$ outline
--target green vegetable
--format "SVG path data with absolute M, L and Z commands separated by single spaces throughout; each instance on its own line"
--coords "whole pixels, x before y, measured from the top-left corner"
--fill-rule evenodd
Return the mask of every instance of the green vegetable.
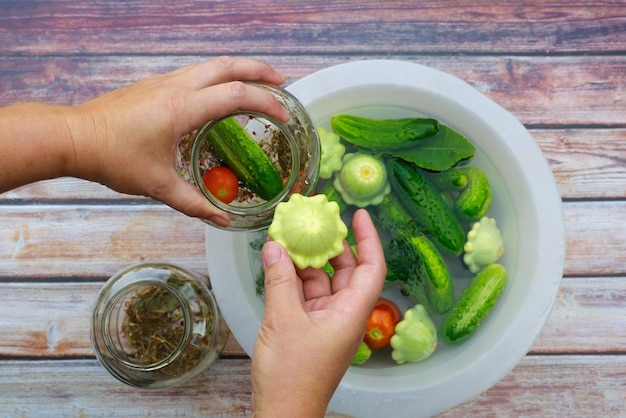
M 344 155 L 342 168 L 336 176 L 333 185 L 346 203 L 361 207 L 379 204 L 387 193 L 391 190 L 388 179 L 387 171 L 383 162 L 369 154 L 359 153 Z
M 439 124 L 435 119 L 415 118 L 391 119 L 375 119 L 343 114 L 332 117 L 330 123 L 332 130 L 346 141 L 357 146 L 375 150 L 386 151 L 408 148 L 425 138 L 433 135 L 439 131 Z
M 307 267 L 322 268 L 328 260 L 342 253 L 344 249 L 343 241 L 349 231 L 341 218 L 338 204 L 330 201 L 322 194 L 309 197 L 296 193 L 291 195 L 288 201 L 279 203 L 275 208 L 274 217 L 268 231 L 268 235 L 286 249 L 295 265 L 302 269 Z
M 385 254 L 388 266 L 388 271 L 396 275 L 405 275 L 405 284 L 402 291 L 427 307 L 428 311 L 438 314 L 446 313 L 454 302 L 454 283 L 446 262 L 432 241 L 415 227 L 410 216 L 398 200 L 390 195 L 386 197 L 378 208 L 376 219 L 389 230 L 393 238 L 393 245 L 386 248 Z
M 270 200 L 277 196 L 283 189 L 283 182 L 280 174 L 269 157 L 259 145 L 235 119 L 231 117 L 217 122 L 207 133 L 206 140 L 210 142 L 216 155 L 223 159 L 224 163 L 234 172 L 243 184 L 260 197 L 266 200 Z
M 387 153 L 412 163 L 421 168 L 434 171 L 443 171 L 453 167 L 460 162 L 472 158 L 475 152 L 475 148 L 469 140 L 454 130 L 444 125 L 441 125 L 438 133 L 421 141 L 418 146 L 408 149 L 389 152 Z
M 392 357 L 398 364 L 403 364 L 407 362 L 416 362 L 421 361 L 429 357 L 435 350 L 438 342 L 437 335 L 437 330 L 433 322 L 422 305 L 417 304 L 414 308 L 409 309 L 405 312 L 403 320 L 396 325 L 394 336 L 391 337 Z
M 362 341 L 359 346 L 351 362 L 352 365 L 359 365 L 364 363 L 371 357 L 372 351 L 370 347 L 363 341 Z
M 341 169 L 342 165 L 342 158 L 345 152 L 345 146 L 340 141 L 339 136 L 332 132 L 330 132 L 321 127 L 317 127 L 321 145 L 321 152 L 319 178 L 324 179 L 328 179 L 332 177 L 333 173 Z
M 486 175 L 481 169 L 471 166 L 466 166 L 458 170 L 466 174 L 468 179 L 468 185 L 461 193 L 456 200 L 454 206 L 455 213 L 461 222 L 471 222 L 476 221 L 486 215 L 490 208 L 493 200 L 491 188 Z
M 468 286 L 461 294 L 451 309 L 443 318 L 438 329 L 439 338 L 447 344 L 453 345 L 461 343 L 471 337 L 495 304 L 503 290 L 507 280 L 506 268 L 499 264 L 490 264 L 481 270 L 472 280 Z
M 451 209 L 445 202 L 439 193 L 425 175 L 414 165 L 399 159 L 390 159 L 386 162 L 392 188 L 407 211 L 414 219 L 415 223 L 444 251 L 453 255 L 461 255 L 465 238 L 463 228 Z
M 468 177 L 465 172 L 457 168 L 452 168 L 447 170 L 428 175 L 435 188 L 441 192 L 460 191 L 466 187 L 468 183 Z
M 322 187 L 319 193 L 325 195 L 329 201 L 333 201 L 338 204 L 340 213 L 344 212 L 348 206 L 348 205 L 343 199 L 339 193 L 333 185 L 332 181 L 327 181 Z
M 418 274 L 423 278 L 424 288 L 432 311 L 439 314 L 449 311 L 454 301 L 454 283 L 445 260 L 437 249 L 432 241 L 426 236 L 422 234 L 414 234 L 409 240 L 411 245 L 419 255 L 417 269 Z
M 496 224 L 496 220 L 485 216 L 473 224 L 471 229 L 467 235 L 467 240 L 464 246 L 464 253 L 463 260 L 471 272 L 476 273 L 483 267 L 489 264 L 495 263 L 503 254 L 504 248 L 502 235 Z

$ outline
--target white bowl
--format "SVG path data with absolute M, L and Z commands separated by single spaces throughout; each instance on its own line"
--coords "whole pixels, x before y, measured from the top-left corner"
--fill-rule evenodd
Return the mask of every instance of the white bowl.
M 495 384 L 509 372 L 528 351 L 551 311 L 562 275 L 565 250 L 565 235 L 560 196 L 548 164 L 531 136 L 515 117 L 460 79 L 440 71 L 413 63 L 389 60 L 367 60 L 338 65 L 312 74 L 287 87 L 305 106 L 317 124 L 327 128 L 330 116 L 340 113 L 350 113 L 377 118 L 415 116 L 433 117 L 465 135 L 478 148 L 471 164 L 481 168 L 486 172 L 494 192 L 494 202 L 488 215 L 496 219 L 504 237 L 505 251 L 500 261 L 507 269 L 509 281 L 497 304 L 473 337 L 458 346 L 449 347 L 441 343 L 434 354 L 425 361 L 400 366 L 381 356 L 372 359 L 363 366 L 350 366 L 330 404 L 331 410 L 357 417 L 378 417 L 382 415 L 397 417 L 431 416 L 471 400 Z M 207 262 L 213 290 L 226 320 L 234 335 L 247 353 L 252 354 L 255 338 L 263 316 L 263 300 L 256 295 L 255 280 L 260 267 L 257 253 L 250 248 L 251 235 L 207 227 Z M 467 273 L 454 271 L 457 290 L 467 285 Z M 390 295 L 404 306 L 411 302 L 398 300 L 397 293 Z

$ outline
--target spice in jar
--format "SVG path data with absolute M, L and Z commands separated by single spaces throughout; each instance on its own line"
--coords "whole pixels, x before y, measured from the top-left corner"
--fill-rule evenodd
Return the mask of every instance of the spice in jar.
M 116 378 L 132 386 L 156 388 L 167 387 L 187 380 L 208 368 L 219 356 L 228 336 L 228 331 L 211 292 L 199 277 L 177 266 L 163 263 L 135 265 L 114 275 L 105 285 L 98 296 L 92 315 L 92 341 L 98 359 Z

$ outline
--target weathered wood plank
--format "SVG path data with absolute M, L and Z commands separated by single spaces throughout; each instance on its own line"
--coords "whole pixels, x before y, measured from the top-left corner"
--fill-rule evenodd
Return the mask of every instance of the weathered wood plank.
M 614 417 L 623 416 L 623 407 L 626 377 L 626 356 L 526 356 L 513 371 L 493 387 L 471 402 L 441 414 L 439 418 L 468 417 L 514 417 L 518 416 L 549 417 L 565 416 L 570 417 Z
M 92 356 L 93 352 L 89 338 L 92 303 L 101 287 L 99 283 L 0 283 L 0 328 L 3 336 L 0 340 L 0 357 L 65 358 Z M 563 278 L 555 305 L 541 333 L 530 351 L 534 353 L 568 354 L 573 353 L 626 353 L 626 317 L 623 313 L 626 306 L 626 277 L 594 277 L 590 278 Z M 247 356 L 232 335 L 223 353 L 224 356 Z
M 531 129 L 530 131 L 550 165 L 559 189 L 561 197 L 565 199 L 612 199 L 626 198 L 626 129 L 557 129 L 553 130 Z M 146 203 L 148 199 L 116 193 L 99 184 L 70 178 L 62 178 L 34 183 L 0 195 L 0 202 L 11 203 L 38 201 L 36 203 L 69 201 L 73 200 L 82 202 L 125 201 L 136 203 Z
M 532 353 L 626 353 L 626 277 L 588 277 L 584 278 L 566 278 L 562 279 L 558 295 L 552 310 L 541 332 L 530 351 Z
M 166 54 L 195 53 L 202 54 L 209 50 L 219 53 L 297 53 L 346 53 L 366 51 L 373 54 L 434 52 L 453 53 L 526 53 L 601 52 L 622 51 L 626 40 L 626 19 L 623 14 L 624 3 L 620 1 L 594 3 L 561 0 L 547 4 L 541 1 L 507 2 L 468 5 L 460 1 L 396 2 L 362 1 L 357 2 L 325 1 L 324 6 L 300 1 L 275 2 L 267 1 L 213 1 L 209 2 L 179 1 L 165 4 L 145 1 L 95 3 L 87 1 L 16 1 L 0 1 L 0 54 L 76 54 L 157 53 Z
M 152 260 L 163 260 L 183 265 L 202 273 L 206 272 L 204 241 L 205 227 L 200 220 L 189 218 L 162 205 L 16 205 L 0 206 L 0 277 L 15 279 L 26 278 L 44 280 L 49 277 L 70 277 L 74 279 L 107 277 L 130 264 Z M 612 201 L 595 201 L 565 202 L 564 209 L 566 228 L 566 247 L 565 276 L 626 275 L 626 200 Z
M 206 372 L 187 384 L 164 390 L 140 390 L 132 388 L 119 382 L 94 360 L 64 361 L 0 361 L 0 410 L 4 415 L 33 417 L 41 415 L 42 400 L 45 399 L 46 417 L 118 416 L 122 417 L 141 416 L 232 417 L 249 415 L 251 398 L 250 363 L 247 359 L 219 360 Z
M 114 380 L 95 360 L 60 361 L 0 361 L 0 413 L 12 416 L 41 416 L 41 399 L 45 399 L 46 416 L 55 417 L 100 416 L 142 416 L 146 415 L 201 417 L 238 417 L 250 415 L 250 385 L 249 360 L 221 359 L 208 371 L 191 382 L 168 390 L 145 391 L 132 389 Z M 439 418 L 477 416 L 566 416 L 587 417 L 591 416 L 616 417 L 622 414 L 626 375 L 626 356 L 526 356 L 511 373 L 490 389 L 470 402 L 441 414 Z M 98 388 L 96 397 L 93 388 Z M 338 416 L 329 412 L 328 416 Z
M 536 141 L 550 165 L 562 198 L 567 199 L 585 199 L 626 198 L 626 129 L 570 129 L 564 130 L 529 130 Z
M 578 275 L 593 276 L 597 275 L 626 274 L 626 206 L 626 201 L 605 202 L 599 201 L 591 201 L 587 202 L 576 202 L 563 204 L 566 228 L 566 246 L 565 275 Z
M 60 358 L 94 356 L 90 339 L 90 316 L 94 301 L 103 283 L 0 283 L 0 328 L 3 336 L 0 340 L 0 357 L 31 357 Z M 246 356 L 245 352 L 231 334 L 223 351 L 223 356 Z
M 0 207 L 0 277 L 48 276 L 71 277 L 75 279 L 94 277 L 100 278 L 108 277 L 122 268 L 138 262 L 160 260 L 176 263 L 206 274 L 204 241 L 205 225 L 201 220 L 187 217 L 163 205 L 150 205 L 60 206 L 10 206 Z
M 390 55 L 386 59 L 400 59 L 425 65 L 444 71 L 461 78 L 507 109 L 525 124 L 558 127 L 573 125 L 623 127 L 626 123 L 624 108 L 626 93 L 622 86 L 626 84 L 626 56 L 591 56 L 582 61 L 577 57 L 455 56 Z M 101 57 L 13 57 L 0 60 L 0 106 L 25 101 L 40 101 L 55 104 L 76 104 L 147 76 L 167 72 L 183 65 L 199 62 L 210 57 L 204 56 L 125 56 Z M 288 84 L 322 68 L 358 59 L 371 59 L 372 55 L 350 56 L 271 55 L 250 57 L 265 60 L 289 76 Z

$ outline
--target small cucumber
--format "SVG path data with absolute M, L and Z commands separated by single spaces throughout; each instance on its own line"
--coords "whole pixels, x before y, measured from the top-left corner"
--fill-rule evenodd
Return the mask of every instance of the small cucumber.
M 439 129 L 439 124 L 437 120 L 425 118 L 379 119 L 375 119 L 343 114 L 333 116 L 330 123 L 332 130 L 347 142 L 357 146 L 375 150 L 386 151 L 408 148 L 413 146 L 420 141 L 437 133 Z
M 416 234 L 408 238 L 411 244 L 418 254 L 418 273 L 422 277 L 426 294 L 433 312 L 437 314 L 442 314 L 448 312 L 454 303 L 454 283 L 446 263 L 444 259 L 431 240 L 426 236 L 422 234 Z
M 466 187 L 468 183 L 468 177 L 465 172 L 457 168 L 452 168 L 444 171 L 431 174 L 428 176 L 437 190 L 441 192 L 460 191 Z
M 426 306 L 429 313 L 442 314 L 448 311 L 454 302 L 454 283 L 445 260 L 432 241 L 416 228 L 410 216 L 398 200 L 388 195 L 379 206 L 376 215 L 376 220 L 389 230 L 394 239 L 393 246 L 386 248 L 386 257 L 393 268 L 396 277 L 404 281 L 403 291 L 420 303 Z M 400 274 L 406 275 L 403 279 Z
M 214 151 L 237 176 L 240 181 L 254 193 L 266 200 L 270 200 L 277 196 L 283 189 L 283 182 L 280 174 L 269 157 L 260 146 L 234 118 L 230 117 L 217 122 L 207 133 L 206 138 L 212 146 Z
M 507 280 L 507 274 L 505 268 L 499 264 L 490 264 L 484 268 L 474 277 L 469 285 L 461 294 L 450 310 L 443 318 L 438 330 L 439 338 L 448 345 L 456 345 L 468 339 L 476 330 L 491 310 L 498 299 L 504 288 Z
M 387 161 L 387 168 L 392 188 L 407 211 L 413 218 L 418 227 L 436 243 L 440 249 L 452 255 L 458 256 L 462 253 L 465 240 L 464 232 L 461 224 L 449 206 L 426 176 L 414 165 L 400 159 L 392 158 Z
M 467 176 L 467 186 L 456 199 L 454 206 L 455 213 L 460 221 L 465 223 L 477 221 L 487 214 L 491 206 L 493 199 L 492 191 L 486 175 L 481 169 L 471 166 L 468 166 L 457 169 Z

